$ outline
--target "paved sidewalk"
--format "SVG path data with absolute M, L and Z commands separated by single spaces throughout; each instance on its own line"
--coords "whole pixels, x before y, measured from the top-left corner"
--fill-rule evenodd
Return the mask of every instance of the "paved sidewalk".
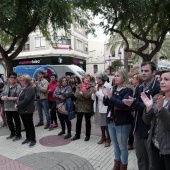
M 28 144 L 22 145 L 21 146 L 21 142 L 25 139 L 25 132 L 22 132 L 22 140 L 14 142 L 10 140 L 6 140 L 6 136 L 9 135 L 9 130 L 6 128 L 0 128 L 0 170 L 111 170 L 113 167 L 113 145 L 108 148 L 104 148 L 104 145 L 100 145 L 96 144 L 100 138 L 98 135 L 100 134 L 100 128 L 92 124 L 92 135 L 90 141 L 86 142 L 84 140 L 84 134 L 83 132 L 80 140 L 73 141 L 69 140 L 64 140 L 62 136 L 57 136 L 61 129 L 59 127 L 51 131 L 45 130 L 43 126 L 41 127 L 36 127 L 37 145 L 29 149 Z M 138 170 L 136 161 L 135 150 L 129 152 L 129 161 L 128 170 Z M 72 130 L 72 136 L 74 136 L 75 125 L 75 121 L 74 119 Z M 38 120 L 37 112 L 34 116 L 35 124 Z M 84 128 L 81 130 L 84 132 Z M 1 126 L 1 119 L 0 124 Z

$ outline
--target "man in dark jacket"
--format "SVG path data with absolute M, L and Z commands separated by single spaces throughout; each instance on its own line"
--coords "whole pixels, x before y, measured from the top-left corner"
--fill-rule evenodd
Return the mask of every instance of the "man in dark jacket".
M 149 151 L 147 145 L 148 132 L 150 128 L 150 126 L 144 123 L 144 122 L 142 119 L 143 112 L 145 108 L 145 106 L 143 102 L 142 101 L 140 96 L 142 92 L 146 92 L 145 93 L 148 97 L 153 96 L 154 96 L 159 93 L 160 89 L 160 84 L 155 77 L 156 71 L 156 67 L 154 63 L 150 62 L 143 62 L 141 65 L 141 71 L 142 77 L 144 81 L 142 84 L 137 87 L 135 93 L 134 98 L 130 97 L 128 98 L 130 99 L 124 99 L 123 101 L 126 105 L 130 106 L 134 109 L 136 113 L 135 118 L 135 128 L 134 126 L 135 141 L 136 155 L 138 160 L 138 164 L 139 170 L 150 170 L 148 169 L 152 167 L 152 164 L 149 158 Z

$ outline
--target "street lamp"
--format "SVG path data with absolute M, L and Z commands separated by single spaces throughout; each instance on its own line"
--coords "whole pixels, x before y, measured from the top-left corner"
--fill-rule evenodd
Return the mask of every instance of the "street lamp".
M 121 62 L 121 54 L 122 54 L 120 50 L 118 53 L 118 55 L 120 58 L 120 64 Z
M 122 59 L 121 58 L 122 54 L 120 50 L 118 54 L 118 55 L 120 58 L 120 69 L 122 66 Z
M 111 74 L 111 63 L 110 65 L 111 59 L 110 58 L 111 56 L 109 54 L 109 64 L 110 76 Z

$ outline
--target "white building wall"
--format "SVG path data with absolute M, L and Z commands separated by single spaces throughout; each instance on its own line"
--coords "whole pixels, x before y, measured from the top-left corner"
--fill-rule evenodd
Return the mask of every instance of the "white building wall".
M 86 64 L 86 72 L 89 74 L 95 75 L 96 73 L 100 71 L 104 71 L 104 62 L 105 64 L 104 55 L 104 42 L 94 41 L 88 41 L 88 58 Z

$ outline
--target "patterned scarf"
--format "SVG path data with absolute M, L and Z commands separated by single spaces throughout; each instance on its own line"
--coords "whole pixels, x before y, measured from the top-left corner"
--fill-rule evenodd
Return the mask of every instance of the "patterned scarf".
M 90 83 L 83 83 L 82 81 L 82 87 L 81 91 L 84 92 L 86 92 L 87 89 L 90 85 Z

